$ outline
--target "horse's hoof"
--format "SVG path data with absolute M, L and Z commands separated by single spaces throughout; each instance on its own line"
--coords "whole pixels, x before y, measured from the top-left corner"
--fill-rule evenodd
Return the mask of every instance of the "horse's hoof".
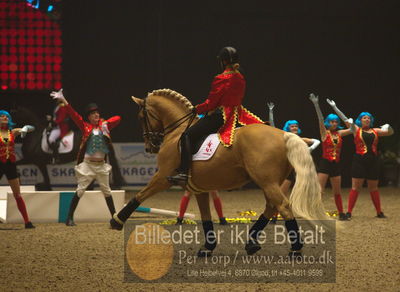
M 202 248 L 198 251 L 197 256 L 202 258 L 206 257 L 210 257 L 212 254 L 212 250 L 204 249 L 206 248 Z
M 245 249 L 248 255 L 252 255 L 256 253 L 257 251 L 261 249 L 261 247 L 258 243 L 251 240 L 246 244 Z
M 116 230 L 121 230 L 123 229 L 123 225 L 119 223 L 113 218 L 110 221 L 110 228 Z

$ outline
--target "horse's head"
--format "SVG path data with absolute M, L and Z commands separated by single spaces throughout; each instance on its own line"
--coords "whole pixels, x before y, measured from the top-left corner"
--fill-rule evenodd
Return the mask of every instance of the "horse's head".
M 145 144 L 145 151 L 149 153 L 158 153 L 161 145 L 163 141 L 164 134 L 162 120 L 152 111 L 151 106 L 146 104 L 146 99 L 142 99 L 132 96 L 133 101 L 140 106 L 138 116 L 139 122 L 142 128 L 143 132 L 143 136 Z
M 193 121 L 194 117 L 191 111 L 193 107 L 189 100 L 181 94 L 169 89 L 159 89 L 152 92 L 144 99 L 132 97 L 133 101 L 140 106 L 138 117 L 143 131 L 146 152 L 154 153 L 158 153 L 165 135 L 179 132 L 174 130 L 176 130 L 189 121 Z

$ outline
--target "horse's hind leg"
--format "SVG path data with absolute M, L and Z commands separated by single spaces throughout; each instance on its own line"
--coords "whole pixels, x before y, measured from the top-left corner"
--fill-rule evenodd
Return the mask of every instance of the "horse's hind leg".
M 279 186 L 272 185 L 265 188 L 264 192 L 267 201 L 270 201 L 273 206 L 275 206 L 278 211 L 285 220 L 285 226 L 287 230 L 291 245 L 291 251 L 288 255 L 299 255 L 301 250 L 303 246 L 301 239 L 298 225 L 290 206 L 289 201 L 282 191 Z
M 201 215 L 204 234 L 205 240 L 204 248 L 201 248 L 198 252 L 198 257 L 204 257 L 211 256 L 212 252 L 215 248 L 217 243 L 216 240 L 216 236 L 213 227 L 213 223 L 211 219 L 211 215 L 209 203 L 209 194 L 207 193 L 196 194 L 196 199 L 198 204 Z
M 270 201 L 266 198 L 266 204 L 264 212 L 263 212 L 258 219 L 253 225 L 249 231 L 248 239 L 249 237 L 249 239 L 245 247 L 245 249 L 248 255 L 251 255 L 255 253 L 262 248 L 258 242 L 258 241 L 260 234 L 265 228 L 269 222 L 271 218 L 277 211 L 277 209 L 272 205 Z
M 277 211 L 280 213 L 285 220 L 285 225 L 287 229 L 290 240 L 291 238 L 292 253 L 296 253 L 300 251 L 302 247 L 299 230 L 296 219 L 295 219 L 288 200 L 281 190 L 278 184 L 271 184 L 263 188 L 263 189 L 266 200 L 266 207 L 264 212 L 257 221 L 252 227 L 249 232 L 249 240 L 245 248 L 248 254 L 253 254 L 258 251 L 261 247 L 258 242 L 258 238 L 259 234 L 265 227 L 268 223 L 273 214 Z

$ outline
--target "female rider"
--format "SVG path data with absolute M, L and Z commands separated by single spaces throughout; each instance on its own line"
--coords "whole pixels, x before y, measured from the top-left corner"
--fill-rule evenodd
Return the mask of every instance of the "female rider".
M 239 71 L 239 57 L 235 48 L 231 47 L 224 47 L 220 52 L 218 58 L 219 64 L 223 72 L 215 77 L 208 97 L 205 102 L 194 107 L 193 112 L 199 114 L 206 113 L 205 117 L 201 119 L 195 124 L 183 133 L 180 140 L 181 150 L 181 161 L 176 175 L 167 178 L 170 183 L 175 184 L 186 184 L 189 177 L 189 171 L 192 158 L 192 147 L 198 140 L 211 133 L 218 132 L 218 136 L 221 143 L 226 147 L 230 147 L 233 143 L 236 124 L 237 121 L 242 125 L 246 125 L 256 123 L 262 123 L 261 119 L 252 114 L 241 105 L 244 96 L 246 83 L 244 77 Z

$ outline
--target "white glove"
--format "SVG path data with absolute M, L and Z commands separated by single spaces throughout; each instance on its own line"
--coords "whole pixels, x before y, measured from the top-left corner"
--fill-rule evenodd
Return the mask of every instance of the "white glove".
M 319 96 L 315 96 L 312 92 L 309 96 L 309 98 L 314 104 L 318 103 L 319 98 L 317 97 Z
M 336 105 L 334 101 L 329 99 L 326 99 L 327 103 L 332 107 L 335 107 Z
M 350 118 L 345 121 L 345 122 L 350 124 L 354 124 L 354 122 L 353 118 Z
M 380 125 L 381 130 L 387 132 L 389 129 L 390 125 L 389 124 L 385 124 L 381 126 Z
M 267 102 L 267 105 L 270 111 L 271 110 L 274 108 L 274 103 L 272 102 Z
M 26 125 L 22 127 L 20 131 L 21 138 L 24 138 L 28 132 L 30 132 L 34 131 L 35 128 L 33 126 L 29 125 Z
M 102 132 L 106 134 L 109 134 L 110 133 L 108 128 L 108 124 L 107 122 L 103 122 L 101 128 L 102 128 Z
M 60 91 L 54 91 L 50 93 L 50 96 L 54 99 L 60 100 L 64 103 L 68 104 L 68 103 L 63 94 L 63 89 L 58 90 Z
M 311 139 L 313 142 L 314 143 L 310 146 L 309 147 L 310 152 L 311 152 L 317 148 L 320 144 L 320 140 L 316 139 Z

